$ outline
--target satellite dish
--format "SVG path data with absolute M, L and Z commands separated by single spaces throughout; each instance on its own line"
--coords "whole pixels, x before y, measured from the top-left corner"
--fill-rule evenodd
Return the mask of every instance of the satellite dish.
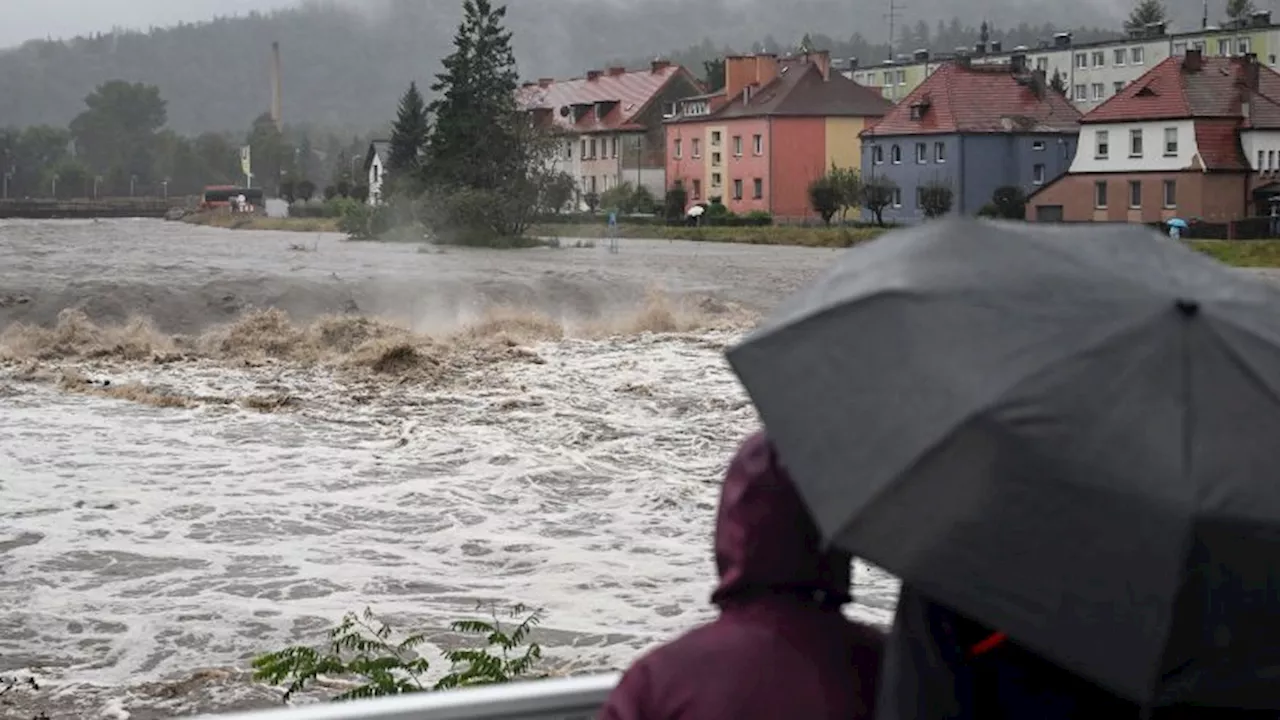
M 570 115 L 571 111 L 570 107 L 566 105 L 560 107 L 559 112 L 560 116 L 564 117 L 568 117 Z

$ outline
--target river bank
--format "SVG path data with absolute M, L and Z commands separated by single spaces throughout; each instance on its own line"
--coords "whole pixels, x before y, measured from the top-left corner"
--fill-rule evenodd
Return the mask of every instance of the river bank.
M 876 227 L 812 227 L 790 226 L 742 227 L 701 227 L 623 224 L 617 227 L 618 236 L 625 239 L 676 240 L 714 243 L 822 248 L 845 248 L 877 238 L 890 230 Z M 1231 266 L 1250 268 L 1280 268 L 1280 240 L 1236 241 L 1214 240 L 1193 240 L 1189 243 L 1197 250 Z M 213 227 L 242 230 L 316 232 L 338 232 L 338 218 L 273 218 L 246 216 L 194 214 L 183 218 L 184 222 Z M 595 240 L 607 237 L 609 233 L 606 225 L 567 223 L 532 226 L 528 234 L 538 237 Z

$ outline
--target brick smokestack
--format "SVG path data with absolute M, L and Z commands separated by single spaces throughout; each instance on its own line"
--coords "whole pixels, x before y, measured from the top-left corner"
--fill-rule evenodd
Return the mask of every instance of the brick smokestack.
M 278 131 L 283 131 L 282 112 L 281 58 L 279 42 L 272 42 L 271 82 L 272 88 L 271 117 Z
M 1184 70 L 1191 72 L 1199 72 L 1203 67 L 1203 58 L 1202 51 L 1197 48 L 1188 48 L 1185 53 L 1182 65 Z

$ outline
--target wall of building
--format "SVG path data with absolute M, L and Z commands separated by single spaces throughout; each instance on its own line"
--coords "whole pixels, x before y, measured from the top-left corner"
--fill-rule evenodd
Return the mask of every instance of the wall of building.
M 1239 133 L 1242 151 L 1252 170 L 1256 172 L 1273 172 L 1280 171 L 1280 131 L 1272 130 L 1268 131 L 1250 130 Z
M 1030 198 L 1028 204 L 1028 219 L 1034 219 L 1047 208 L 1062 207 L 1062 219 L 1071 222 L 1093 221 L 1102 222 L 1156 222 L 1175 217 L 1220 222 L 1246 217 L 1246 175 L 1242 173 L 1206 173 L 1199 171 L 1165 172 L 1147 172 L 1068 175 Z M 1107 207 L 1097 207 L 1097 183 L 1106 183 Z M 1132 207 L 1130 182 L 1140 182 L 1138 207 Z M 1174 182 L 1174 203 L 1166 204 L 1164 195 L 1166 182 Z
M 765 149 L 771 160 L 770 212 L 777 218 L 784 221 L 798 220 L 815 217 L 808 196 L 808 187 L 813 180 L 823 175 L 828 168 L 825 134 L 826 119 L 822 117 L 775 117 L 770 120 Z
M 861 168 L 862 142 L 859 135 L 867 126 L 867 119 L 858 117 L 828 117 L 825 122 L 825 135 L 827 162 L 829 168 L 832 164 L 844 168 Z
M 379 205 L 382 201 L 382 185 L 385 178 L 384 169 L 380 158 L 375 153 L 369 168 L 367 181 L 370 189 L 368 200 L 368 204 L 373 205 Z
M 864 141 L 862 152 L 862 175 L 865 182 L 881 176 L 892 181 L 899 187 L 900 201 L 885 208 L 883 212 L 884 220 L 901 223 L 910 223 L 924 220 L 924 215 L 917 200 L 917 188 L 933 183 L 941 183 L 952 187 L 954 206 L 959 209 L 963 199 L 963 189 L 960 181 L 962 169 L 960 161 L 960 137 L 953 134 L 878 137 Z M 925 162 L 917 162 L 916 147 L 920 143 L 925 144 Z M 882 162 L 875 162 L 875 145 L 882 146 Z M 893 146 L 900 148 L 901 162 L 893 162 Z M 863 216 L 870 221 L 872 215 L 868 212 Z M 943 149 L 940 157 L 938 151 L 939 146 Z
M 1174 171 L 1193 166 L 1198 152 L 1193 119 L 1148 122 L 1091 124 L 1083 125 L 1080 132 L 1079 149 L 1071 166 L 1071 173 L 1149 171 Z M 1142 156 L 1134 157 L 1130 151 L 1130 137 L 1133 130 L 1142 132 Z M 1176 130 L 1177 146 L 1176 152 L 1166 153 L 1165 136 L 1167 129 Z M 1108 152 L 1105 158 L 1098 157 L 1099 133 L 1106 133 Z

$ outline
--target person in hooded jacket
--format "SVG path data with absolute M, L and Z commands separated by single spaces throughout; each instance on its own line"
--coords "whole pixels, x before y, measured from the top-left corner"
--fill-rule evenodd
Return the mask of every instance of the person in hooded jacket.
M 718 619 L 646 654 L 628 669 L 599 714 L 601 720 L 857 720 L 873 718 L 883 637 L 879 630 L 846 620 L 840 607 L 850 601 L 851 555 L 823 548 L 818 531 L 764 432 L 746 440 L 732 461 L 723 484 L 715 532 L 715 558 L 721 581 L 710 599 L 721 610 Z

